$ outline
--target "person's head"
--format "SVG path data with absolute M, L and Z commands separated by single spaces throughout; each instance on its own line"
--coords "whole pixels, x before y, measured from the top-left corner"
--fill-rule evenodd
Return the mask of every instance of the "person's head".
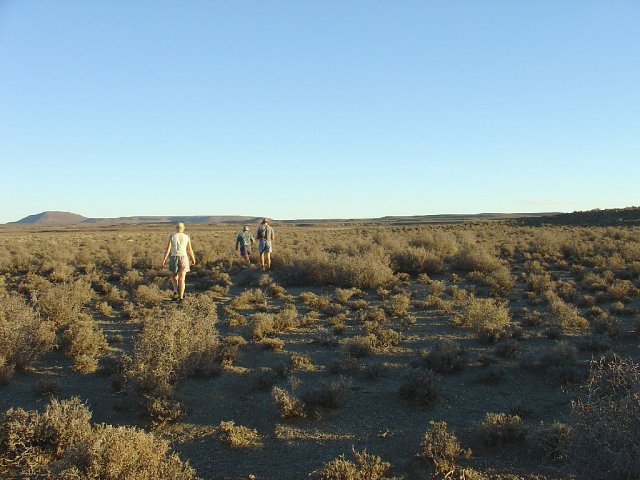
M 185 227 L 184 223 L 183 222 L 180 222 L 176 223 L 176 229 L 179 233 L 184 231 Z
M 265 224 L 265 225 L 269 223 L 267 218 L 263 218 L 262 222 L 261 223 L 261 224 Z
M 249 231 L 249 226 L 245 225 L 243 228 L 243 231 Z

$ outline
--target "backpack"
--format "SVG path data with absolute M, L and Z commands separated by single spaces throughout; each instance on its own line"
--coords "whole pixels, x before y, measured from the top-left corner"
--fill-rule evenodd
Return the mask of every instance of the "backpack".
M 257 238 L 260 239 L 266 239 L 267 237 L 267 226 L 260 226 L 258 229 L 257 234 Z

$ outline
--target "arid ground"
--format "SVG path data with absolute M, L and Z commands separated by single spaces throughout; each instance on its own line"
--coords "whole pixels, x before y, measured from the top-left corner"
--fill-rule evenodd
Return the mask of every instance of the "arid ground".
M 168 273 L 160 265 L 171 226 L 4 227 L 0 229 L 0 325 L 0 477 L 5 478 L 121 478 L 290 479 L 354 479 L 501 478 L 506 479 L 639 478 L 640 465 L 640 227 L 551 226 L 495 221 L 450 225 L 375 226 L 366 224 L 309 226 L 273 225 L 277 234 L 271 272 L 245 267 L 233 248 L 240 225 L 187 225 L 198 263 L 187 276 L 187 298 L 181 305 L 172 300 Z

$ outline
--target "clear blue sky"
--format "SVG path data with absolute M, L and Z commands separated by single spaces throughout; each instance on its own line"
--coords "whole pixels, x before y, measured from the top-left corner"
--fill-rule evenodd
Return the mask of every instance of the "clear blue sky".
M 244 214 L 277 218 L 336 218 L 445 213 L 565 211 L 640 205 L 640 1 L 567 0 L 315 1 L 113 0 L 0 0 L 0 224 L 47 210 L 65 210 L 89 216 Z

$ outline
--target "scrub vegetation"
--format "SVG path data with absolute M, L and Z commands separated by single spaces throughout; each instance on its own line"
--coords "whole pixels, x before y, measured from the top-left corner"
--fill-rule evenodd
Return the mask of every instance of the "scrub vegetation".
M 640 226 L 529 225 L 512 220 L 441 225 L 366 225 L 362 224 L 274 225 L 278 235 L 270 273 L 246 268 L 234 250 L 236 227 L 228 225 L 187 225 L 198 263 L 187 276 L 187 297 L 181 305 L 171 300 L 169 274 L 160 266 L 169 226 L 0 227 L 0 476 L 4 478 L 46 478 L 363 479 L 406 478 L 505 479 L 638 478 L 640 451 Z

